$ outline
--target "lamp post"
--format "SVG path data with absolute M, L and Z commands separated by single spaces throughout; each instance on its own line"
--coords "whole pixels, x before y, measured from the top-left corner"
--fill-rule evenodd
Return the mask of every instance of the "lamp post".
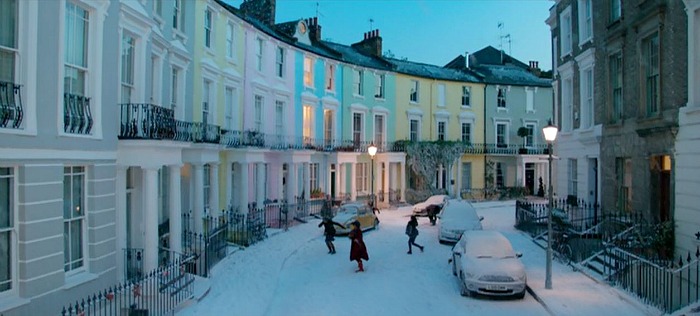
M 372 208 L 378 207 L 376 205 L 376 198 L 374 192 L 374 161 L 373 159 L 377 152 L 377 148 L 372 142 L 368 148 L 368 154 L 370 155 L 371 159 L 371 194 L 370 198 L 372 203 Z
M 557 136 L 558 128 L 552 124 L 551 119 L 543 129 L 544 137 L 548 145 L 549 180 L 548 203 L 548 218 L 547 223 L 548 233 L 546 259 L 546 270 L 545 289 L 552 289 L 552 237 L 553 239 L 552 224 L 553 198 L 552 173 L 552 162 L 553 158 L 552 151 L 552 146 Z

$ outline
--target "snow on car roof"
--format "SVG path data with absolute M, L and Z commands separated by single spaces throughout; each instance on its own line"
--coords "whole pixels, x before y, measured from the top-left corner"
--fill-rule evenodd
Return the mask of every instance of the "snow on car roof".
M 479 221 L 479 218 L 477 214 L 475 209 L 470 202 L 463 200 L 448 200 L 443 208 L 441 213 L 441 217 L 446 218 L 446 217 L 453 218 L 460 218 L 464 219 L 468 221 Z
M 466 253 L 478 258 L 483 257 L 503 258 L 504 257 L 514 257 L 515 255 L 509 240 L 498 231 L 486 230 L 475 230 L 471 231 L 465 231 L 462 236 L 459 244 L 464 246 L 465 252 Z

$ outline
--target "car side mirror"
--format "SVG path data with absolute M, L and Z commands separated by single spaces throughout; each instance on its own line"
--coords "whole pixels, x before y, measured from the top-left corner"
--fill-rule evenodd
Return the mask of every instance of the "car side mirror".
M 483 216 L 479 216 L 479 221 L 483 221 L 484 219 L 484 217 Z
M 515 254 L 517 255 L 516 256 L 517 258 L 521 258 L 523 255 L 523 254 L 519 252 Z
M 459 256 L 461 257 L 461 253 L 459 252 L 453 252 L 454 255 Z

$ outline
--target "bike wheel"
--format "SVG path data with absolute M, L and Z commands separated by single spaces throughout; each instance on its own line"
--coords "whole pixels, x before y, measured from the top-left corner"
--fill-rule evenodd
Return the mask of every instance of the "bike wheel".
M 558 250 L 558 256 L 557 256 L 559 260 L 562 264 L 568 265 L 571 263 L 572 255 L 573 255 L 572 248 L 567 244 L 563 244 Z

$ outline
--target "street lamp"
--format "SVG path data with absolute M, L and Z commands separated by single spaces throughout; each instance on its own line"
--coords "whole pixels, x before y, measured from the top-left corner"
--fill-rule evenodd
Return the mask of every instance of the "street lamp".
M 552 224 L 553 198 L 552 173 L 552 162 L 553 158 L 552 153 L 552 146 L 557 136 L 558 128 L 552 124 L 551 120 L 549 120 L 548 125 L 543 128 L 544 137 L 548 145 L 549 180 L 548 203 L 548 218 L 547 222 L 548 226 L 548 231 L 547 248 L 545 289 L 552 289 L 552 237 L 553 239 Z
M 376 206 L 376 198 L 374 194 L 374 163 L 373 159 L 377 152 L 377 148 L 372 142 L 368 148 L 368 153 L 370 156 L 372 161 L 371 172 L 371 195 L 372 207 L 373 209 L 378 206 Z

